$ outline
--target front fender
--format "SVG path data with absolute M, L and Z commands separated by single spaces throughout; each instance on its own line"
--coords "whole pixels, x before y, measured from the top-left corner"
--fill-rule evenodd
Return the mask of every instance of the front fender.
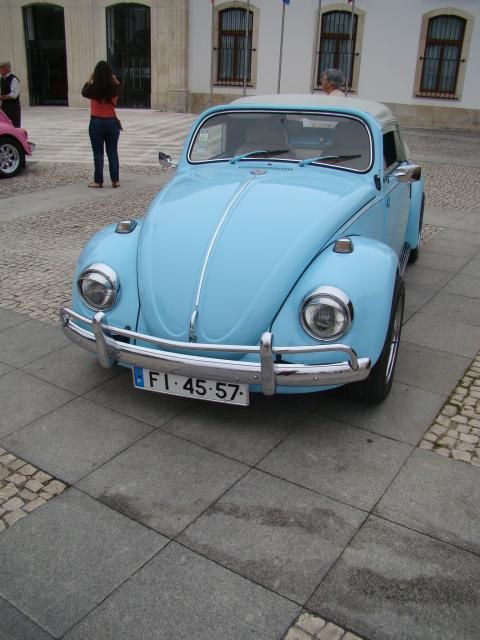
M 141 230 L 142 220 L 137 220 L 137 225 L 131 233 L 121 234 L 115 232 L 116 224 L 112 224 L 98 232 L 87 242 L 80 255 L 75 271 L 72 287 L 72 309 L 77 312 L 91 319 L 96 312 L 84 304 L 79 294 L 77 286 L 77 280 L 81 272 L 86 268 L 95 263 L 104 263 L 115 271 L 119 280 L 119 294 L 115 306 L 106 312 L 108 323 L 121 327 L 129 325 L 131 329 L 136 329 L 139 305 L 137 278 L 137 252 L 139 235 Z
M 300 311 L 304 299 L 319 286 L 331 286 L 339 288 L 349 296 L 353 307 L 353 321 L 349 330 L 336 341 L 353 347 L 360 357 L 370 357 L 373 366 L 377 360 L 383 347 L 390 317 L 392 299 L 398 268 L 398 258 L 395 252 L 385 244 L 373 239 L 353 235 L 352 240 L 354 248 L 353 253 L 345 254 L 333 252 L 333 244 L 326 248 L 312 263 L 296 284 L 273 323 L 272 330 L 276 344 L 289 345 L 307 345 L 319 343 L 302 329 L 300 318 Z M 337 353 L 325 355 L 320 363 L 316 354 L 288 359 L 293 362 L 304 362 L 308 364 L 335 362 L 339 358 Z
M 14 129 L 10 126 L 0 124 L 0 136 L 3 137 L 9 138 L 14 141 L 21 145 L 26 155 L 31 155 L 31 149 L 28 143 L 25 135 L 21 129 Z

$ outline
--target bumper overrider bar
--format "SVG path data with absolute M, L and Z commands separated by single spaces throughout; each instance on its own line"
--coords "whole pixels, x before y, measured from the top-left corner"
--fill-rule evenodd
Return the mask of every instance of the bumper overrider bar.
M 354 350 L 347 345 L 339 344 L 292 347 L 273 346 L 273 335 L 269 332 L 262 333 L 259 346 L 218 345 L 170 341 L 108 325 L 104 312 L 97 312 L 91 320 L 67 308 L 61 308 L 60 315 L 63 331 L 72 342 L 97 355 L 99 362 L 103 367 L 108 368 L 117 363 L 191 377 L 254 385 L 260 385 L 265 395 L 274 395 L 277 385 L 295 387 L 345 384 L 365 379 L 370 371 L 370 358 L 358 358 Z M 327 352 L 344 352 L 348 359 L 338 363 L 318 365 L 288 364 L 275 362 L 277 356 Z M 183 351 L 259 354 L 260 362 L 249 362 L 177 353 Z M 116 339 L 112 336 L 151 343 L 158 348 L 145 347 Z M 75 321 L 91 327 L 91 331 L 79 325 Z

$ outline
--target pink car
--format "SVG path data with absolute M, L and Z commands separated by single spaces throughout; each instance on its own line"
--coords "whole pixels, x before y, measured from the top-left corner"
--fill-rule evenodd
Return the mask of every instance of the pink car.
M 25 166 L 25 155 L 31 155 L 35 145 L 28 141 L 28 135 L 26 130 L 21 128 L 15 128 L 11 121 L 0 108 L 0 178 L 11 177 L 16 176 Z

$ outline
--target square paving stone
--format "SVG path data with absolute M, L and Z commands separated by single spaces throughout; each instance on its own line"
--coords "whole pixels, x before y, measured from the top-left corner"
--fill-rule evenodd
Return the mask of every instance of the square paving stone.
M 339 422 L 319 417 L 315 417 L 310 419 L 276 448 L 259 464 L 259 468 L 290 481 L 359 508 L 369 510 L 377 502 L 412 450 L 411 446 L 388 439 Z
M 420 255 L 418 262 L 418 266 L 439 270 L 446 272 L 456 273 L 462 269 L 469 262 L 470 258 L 463 256 L 454 256 L 431 251 L 430 252 L 426 246 L 421 246 Z
M 102 383 L 122 373 L 124 369 L 115 366 L 109 369 L 102 368 L 94 356 L 73 344 L 71 344 L 25 366 L 25 370 L 47 381 L 51 382 L 76 394 L 81 395 Z
M 12 370 L 12 368 L 11 366 L 4 363 L 0 362 L 0 376 Z
M 254 465 L 291 431 L 305 420 L 307 413 L 283 396 L 267 397 L 260 395 L 252 395 L 251 404 L 248 408 L 201 402 L 196 403 L 190 409 L 162 425 L 162 429 L 250 465 Z
M 471 245 L 475 245 L 477 248 L 477 252 L 480 248 L 480 225 L 478 222 L 478 215 L 477 218 L 477 229 L 470 229 L 467 235 L 463 229 L 449 228 L 442 232 L 442 238 L 449 240 L 453 242 L 466 242 Z
M 454 322 L 459 321 L 469 325 L 480 326 L 480 299 L 472 297 L 466 297 L 462 295 L 456 295 L 447 292 L 446 288 L 438 293 L 422 307 L 422 314 L 426 314 L 443 318 Z
M 411 284 L 413 285 L 426 287 L 433 291 L 437 291 L 443 287 L 452 277 L 452 273 L 429 268 L 418 265 L 415 265 L 406 270 L 404 277 L 407 287 Z
M 3 598 L 0 598 L 0 640 L 53 640 L 53 636 L 47 633 L 12 606 L 7 603 Z
M 0 331 L 16 325 L 18 325 L 29 320 L 29 317 L 19 313 L 11 311 L 7 309 L 0 307 Z
M 480 491 L 478 490 L 479 470 L 473 466 L 449 459 L 443 458 L 431 452 L 416 450 L 387 491 L 375 509 L 377 514 L 395 522 L 428 534 L 452 544 L 480 554 Z
M 452 278 L 452 280 L 446 285 L 444 290 L 448 293 L 454 294 L 468 298 L 480 299 L 480 273 L 477 276 L 464 274 L 458 274 Z
M 104 602 L 65 636 L 65 640 L 133 640 L 243 640 L 256 638 L 263 640 L 277 640 L 281 638 L 300 611 L 299 606 L 172 542 Z
M 127 370 L 116 378 L 98 387 L 86 395 L 87 398 L 117 410 L 125 414 L 143 421 L 155 426 L 159 426 L 169 419 L 192 406 L 192 402 L 185 398 L 145 391 L 134 388 L 131 371 Z
M 79 398 L 33 423 L 2 441 L 5 447 L 47 472 L 71 484 L 83 477 L 147 434 L 153 428 L 148 425 L 81 398 Z
M 395 381 L 406 383 L 412 387 L 420 388 L 444 396 L 449 396 L 451 392 L 470 365 L 472 359 L 435 350 L 409 343 L 403 340 L 399 351 L 395 374 Z M 421 417 L 425 417 L 424 427 L 428 427 L 428 416 L 424 414 L 422 405 Z M 432 407 L 435 412 L 436 405 L 434 402 Z M 418 415 L 414 412 L 413 419 Z
M 0 350 L 2 361 L 15 366 L 22 366 L 63 347 L 71 343 L 60 329 L 39 321 L 33 320 L 29 320 L 0 332 Z
M 452 227 L 464 219 L 465 216 L 468 215 L 466 211 L 462 211 L 444 208 L 429 206 L 427 201 L 426 204 L 424 214 L 424 222 L 428 224 L 437 225 L 445 227 Z
M 40 380 L 35 377 L 17 370 L 13 370 L 0 377 L 0 437 L 6 436 L 21 427 L 50 412 L 74 398 L 72 394 L 56 386 Z
M 465 265 L 465 266 L 461 271 L 462 274 L 469 275 L 477 277 L 480 277 L 480 259 L 473 259 Z
M 446 399 L 446 394 L 438 394 L 394 381 L 390 394 L 380 405 L 370 406 L 345 397 L 345 390 L 341 389 L 327 394 L 310 394 L 302 397 L 301 401 L 304 406 L 319 415 L 360 427 L 368 431 L 373 432 L 410 444 L 417 444 L 427 428 L 435 417 Z
M 310 609 L 342 626 L 348 626 L 354 633 L 371 640 L 479 640 L 478 613 L 480 602 L 480 560 L 478 556 L 397 525 L 371 516 L 307 604 Z
M 477 354 L 480 343 L 480 327 L 472 326 L 462 322 L 455 322 L 433 315 L 421 313 L 416 313 L 402 328 L 402 338 L 408 342 L 459 355 L 472 358 Z
M 447 255 L 461 256 L 468 258 L 473 258 L 479 253 L 479 246 L 464 241 L 458 240 L 453 241 L 447 238 L 444 238 L 444 231 L 442 233 L 430 239 L 428 243 L 428 247 L 429 251 L 441 253 Z M 468 234 L 464 233 L 464 236 L 468 238 Z
M 115 509 L 144 524 L 170 537 L 174 537 L 196 518 L 215 500 L 247 471 L 248 467 L 186 441 L 159 431 L 154 432 L 84 479 L 78 487 Z
M 363 512 L 261 472 L 253 470 L 230 490 L 181 535 L 180 542 L 228 568 L 297 602 L 304 603 L 341 553 L 367 515 Z
M 403 324 L 415 313 L 421 309 L 436 292 L 428 288 L 415 286 L 410 284 L 406 287 L 405 294 L 405 306 L 403 320 Z
M 0 547 L 0 595 L 19 610 L 56 637 L 60 636 L 98 604 L 166 544 L 165 538 L 102 505 L 74 489 L 70 489 L 3 532 Z

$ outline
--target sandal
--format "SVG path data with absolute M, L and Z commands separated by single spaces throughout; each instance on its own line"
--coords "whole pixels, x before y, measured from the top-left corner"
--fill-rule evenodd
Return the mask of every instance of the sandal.
M 120 182 L 112 182 L 112 188 L 116 188 L 120 187 Z
M 103 186 L 103 184 L 94 182 L 92 182 L 88 184 L 89 189 L 90 188 L 102 188 Z

